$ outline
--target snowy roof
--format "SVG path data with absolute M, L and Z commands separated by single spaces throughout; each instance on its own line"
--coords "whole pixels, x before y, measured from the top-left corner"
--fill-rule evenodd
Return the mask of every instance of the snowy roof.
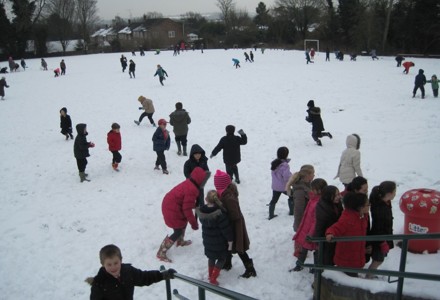
M 141 25 L 137 27 L 132 30 L 134 32 L 142 32 L 140 31 L 144 32 L 148 29 L 145 28 L 145 26 Z
M 107 36 L 108 35 L 113 34 L 115 33 L 112 27 L 108 27 L 110 28 L 106 28 L 100 29 L 91 35 L 91 37 L 103 36 Z
M 122 30 L 118 31 L 118 34 L 130 34 L 132 33 L 132 29 L 131 31 L 130 27 L 126 26 L 128 27 L 123 28 Z

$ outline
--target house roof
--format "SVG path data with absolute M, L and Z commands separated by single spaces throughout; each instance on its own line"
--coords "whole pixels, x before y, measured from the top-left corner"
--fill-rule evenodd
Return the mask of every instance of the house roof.
M 131 34 L 132 32 L 132 31 L 129 26 L 126 27 L 121 30 L 117 32 L 119 33 L 117 34 Z
M 100 29 L 91 35 L 91 37 L 103 36 L 112 35 L 110 34 L 115 34 L 115 32 L 112 27 L 108 27 L 110 28 L 106 28 Z

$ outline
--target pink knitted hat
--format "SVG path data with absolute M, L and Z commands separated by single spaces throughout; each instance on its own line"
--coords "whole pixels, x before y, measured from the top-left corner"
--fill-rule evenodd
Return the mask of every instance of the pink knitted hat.
M 231 181 L 231 180 L 230 176 L 226 173 L 220 170 L 217 170 L 214 176 L 214 185 L 219 195 L 220 196 L 221 196 L 224 190 L 230 185 Z

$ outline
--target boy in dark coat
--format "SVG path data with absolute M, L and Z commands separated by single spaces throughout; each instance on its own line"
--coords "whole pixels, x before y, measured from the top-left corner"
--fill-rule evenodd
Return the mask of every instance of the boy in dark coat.
M 67 109 L 68 108 L 64 107 L 60 110 L 60 124 L 61 132 L 66 138 L 66 140 L 68 140 L 70 135 L 70 138 L 73 139 L 72 130 L 72 124 L 70 116 L 67 113 Z
M 202 235 L 205 254 L 208 258 L 208 267 L 209 281 L 211 284 L 218 285 L 217 279 L 224 264 L 229 254 L 228 251 L 232 251 L 233 239 L 233 233 L 229 221 L 228 216 L 223 206 L 218 197 L 216 190 L 212 190 L 207 193 L 206 200 L 206 204 L 196 209 L 196 213 L 200 219 L 202 226 Z
M 420 98 L 424 99 L 425 95 L 425 91 L 424 86 L 426 83 L 426 78 L 424 74 L 424 70 L 423 69 L 419 69 L 418 75 L 416 75 L 415 80 L 415 85 L 413 91 L 413 98 L 415 98 L 416 93 L 419 88 L 420 88 L 422 95 L 422 97 Z
M 82 123 L 76 125 L 77 135 L 75 139 L 74 148 L 74 155 L 77 161 L 77 165 L 79 172 L 80 181 L 91 181 L 85 177 L 89 176 L 85 172 L 86 167 L 88 162 L 86 158 L 90 156 L 89 152 L 89 148 L 95 147 L 95 144 L 92 142 L 88 142 L 86 138 L 88 134 L 87 129 L 87 125 Z
M 107 135 L 107 142 L 109 146 L 109 150 L 112 154 L 113 155 L 112 162 L 112 167 L 115 171 L 119 171 L 118 168 L 119 163 L 121 162 L 122 158 L 121 154 L 118 152 L 122 149 L 122 144 L 120 130 L 120 125 L 117 123 L 113 123 L 110 130 Z
M 61 74 L 59 75 L 65 75 L 66 69 L 66 65 L 64 61 L 64 59 L 62 59 L 61 63 L 60 61 Z
M 130 78 L 135 78 L 135 68 L 136 66 L 133 60 L 132 61 L 130 58 L 129 71 Z
M 177 155 L 178 153 L 179 157 L 182 153 L 182 146 L 183 148 L 183 155 L 187 157 L 187 142 L 188 126 L 191 122 L 191 119 L 187 111 L 183 107 L 182 102 L 177 102 L 175 105 L 176 110 L 170 114 L 170 123 L 173 127 L 173 131 L 175 135 L 175 139 L 178 149 Z
M 331 133 L 327 132 L 322 132 L 325 130 L 324 128 L 322 119 L 320 115 L 321 111 L 319 107 L 315 107 L 314 102 L 314 100 L 310 100 L 307 104 L 308 108 L 307 113 L 308 111 L 308 115 L 305 120 L 312 124 L 312 137 L 317 144 L 317 145 L 322 146 L 322 142 L 319 138 L 326 136 L 332 139 L 332 137 Z
M 125 70 L 127 67 L 127 58 L 123 55 L 121 55 L 120 61 L 122 69 L 122 72 L 125 72 Z
M 397 63 L 397 67 L 400 67 L 402 65 L 402 61 L 406 59 L 401 55 L 397 55 L 395 59 Z
M 86 280 L 91 286 L 91 291 L 90 300 L 133 300 L 134 286 L 147 286 L 165 280 L 173 279 L 176 272 L 174 269 L 170 269 L 163 271 L 143 271 L 134 267 L 129 264 L 122 264 L 122 257 L 120 249 L 114 245 L 105 245 L 100 251 L 100 261 L 102 266 L 97 275 L 93 278 L 87 278 Z
M 241 156 L 240 145 L 247 145 L 247 137 L 243 130 L 241 129 L 237 132 L 241 135 L 239 136 L 234 135 L 235 129 L 234 125 L 227 125 L 225 129 L 226 131 L 226 136 L 222 137 L 217 146 L 213 150 L 210 156 L 212 158 L 217 155 L 219 151 L 223 150 L 223 160 L 226 167 L 226 171 L 232 180 L 235 175 L 235 181 L 238 185 L 240 182 L 238 168 L 237 164 L 241 161 Z
M 153 135 L 152 139 L 153 143 L 153 150 L 157 153 L 157 157 L 154 170 L 160 170 L 159 166 L 163 167 L 162 168 L 163 174 L 170 174 L 167 170 L 167 165 L 165 156 L 164 151 L 169 150 L 170 146 L 170 138 L 169 133 L 166 129 L 167 121 L 161 118 L 158 122 L 159 127 L 158 127 Z
M 187 161 L 185 162 L 183 170 L 185 178 L 189 178 L 192 171 L 197 167 L 199 167 L 206 171 L 209 171 L 208 162 L 207 164 L 208 159 L 205 154 L 205 152 L 203 148 L 197 144 L 194 144 L 191 148 L 189 157 Z M 201 187 L 199 197 L 197 198 L 196 207 L 200 207 L 204 204 L 203 199 L 204 195 L 204 191 Z

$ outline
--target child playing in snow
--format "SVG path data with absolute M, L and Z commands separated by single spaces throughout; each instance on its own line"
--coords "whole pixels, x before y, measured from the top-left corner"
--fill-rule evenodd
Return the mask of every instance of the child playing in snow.
M 271 166 L 272 188 L 272 198 L 269 204 L 269 215 L 268 219 L 270 220 L 277 216 L 274 213 L 276 205 L 282 193 L 287 195 L 286 190 L 286 185 L 288 181 L 292 174 L 290 170 L 289 164 L 290 160 L 288 157 L 289 153 L 289 149 L 286 147 L 280 147 L 277 151 L 277 158 L 271 162 Z M 293 203 L 293 198 L 289 195 L 288 201 L 289 215 L 293 215 L 294 206 Z
M 391 181 L 385 181 L 373 188 L 370 195 L 371 211 L 372 225 L 370 235 L 393 235 L 393 218 L 391 201 L 393 200 L 396 194 L 396 183 Z M 372 263 L 370 264 L 369 269 L 377 269 L 382 264 L 390 249 L 394 248 L 393 241 L 378 241 L 376 242 L 372 242 L 372 251 L 371 255 L 372 259 Z M 374 278 L 373 274 L 367 274 L 366 278 Z
M 6 81 L 5 77 L 2 77 L 0 81 L 0 92 L 1 100 L 4 100 L 5 92 L 4 88 L 9 88 L 9 86 Z
M 61 132 L 66 138 L 66 140 L 68 140 L 70 135 L 70 138 L 73 139 L 72 130 L 72 122 L 70 117 L 67 113 L 67 109 L 68 108 L 64 107 L 60 110 L 60 124 Z
M 139 111 L 140 110 L 144 109 L 145 110 L 140 116 L 138 121 L 135 120 L 134 123 L 138 125 L 140 125 L 140 124 L 145 116 L 147 116 L 150 122 L 153 127 L 156 127 L 156 125 L 152 117 L 155 111 L 155 109 L 152 100 L 145 97 L 141 95 L 140 97 L 139 95 L 138 101 L 141 103 L 142 107 L 139 107 Z
M 93 278 L 87 278 L 85 281 L 91 285 L 91 290 L 90 299 L 93 300 L 111 299 L 120 300 L 133 299 L 134 290 L 135 286 L 147 286 L 165 280 L 173 279 L 176 272 L 174 269 L 170 269 L 163 271 L 143 271 L 134 267 L 129 264 L 123 264 L 121 250 L 116 246 L 111 244 L 105 246 L 100 250 L 99 255 L 100 261 L 102 266 L 99 270 L 97 275 Z
M 238 164 L 241 160 L 241 156 L 240 145 L 247 145 L 247 136 L 241 128 L 238 132 L 240 136 L 234 135 L 235 129 L 234 125 L 227 125 L 225 129 L 226 131 L 226 136 L 222 137 L 217 145 L 213 150 L 210 156 L 212 158 L 217 155 L 219 151 L 223 150 L 223 160 L 226 167 L 226 171 L 232 179 L 235 175 L 235 181 L 238 185 L 240 182 L 238 168 Z
M 129 64 L 129 74 L 130 78 L 135 78 L 135 68 L 136 66 L 133 60 L 130 59 Z
M 414 85 L 413 94 L 413 98 L 415 98 L 416 93 L 419 88 L 421 91 L 421 98 L 424 99 L 425 95 L 425 91 L 424 86 L 426 83 L 426 78 L 424 74 L 424 70 L 423 69 L 419 69 L 418 75 L 416 75 Z
M 315 209 L 324 189 L 327 185 L 327 183 L 324 179 L 318 178 L 311 181 L 311 191 L 309 194 L 309 200 L 305 209 L 303 217 L 299 227 L 293 238 L 293 240 L 301 246 L 301 250 L 297 258 L 296 266 L 292 271 L 300 271 L 304 268 L 298 264 L 304 262 L 307 256 L 308 251 L 313 251 L 317 249 L 317 245 L 318 244 L 306 241 L 306 236 L 314 236 L 315 226 L 316 222 L 315 213 Z
M 109 150 L 112 154 L 113 155 L 112 162 L 112 167 L 115 171 L 119 171 L 118 166 L 121 161 L 122 157 L 120 153 L 119 152 L 121 149 L 122 141 L 121 143 L 120 125 L 117 123 L 113 123 L 110 130 L 107 135 L 107 142 L 109 146 Z
M 159 80 L 162 86 L 164 85 L 163 82 L 165 79 L 165 74 L 167 78 L 168 76 L 168 75 L 166 71 L 161 67 L 162 66 L 158 64 L 157 66 L 157 70 L 155 74 L 154 75 L 154 76 L 158 75 L 159 76 Z
M 163 167 L 162 168 L 163 174 L 170 174 L 167 170 L 167 165 L 165 156 L 164 152 L 170 148 L 170 137 L 169 133 L 166 129 L 167 121 L 164 119 L 160 119 L 158 122 L 159 127 L 158 127 L 153 135 L 152 139 L 153 143 L 153 150 L 157 153 L 157 157 L 154 170 L 160 170 L 159 166 Z
M 54 70 L 54 77 L 58 77 L 60 74 L 60 70 L 61 69 L 57 68 L 55 69 Z
M 410 61 L 407 61 L 402 64 L 404 68 L 404 69 L 403 73 L 408 74 L 409 72 L 409 70 L 410 68 L 415 66 L 415 64 L 414 63 Z
M 228 216 L 223 206 L 218 197 L 216 190 L 211 190 L 207 193 L 206 200 L 206 204 L 196 209 L 197 216 L 198 216 L 202 225 L 202 235 L 205 255 L 208 257 L 208 267 L 209 281 L 211 284 L 218 285 L 217 279 L 229 253 L 228 251 L 232 251 L 233 237 L 233 233 L 229 221 Z
M 310 63 L 314 63 L 315 62 L 311 61 L 310 55 L 308 49 L 305 51 L 306 60 L 306 64 Z
M 336 176 L 333 178 L 335 179 L 339 177 L 340 181 L 344 184 L 345 188 L 356 176 L 363 176 L 362 171 L 360 166 L 361 156 L 359 149 L 361 140 L 358 134 L 352 134 L 346 137 L 346 149 L 342 153 Z
M 232 59 L 233 63 L 233 67 L 234 66 L 237 68 L 241 68 L 240 63 L 240 61 L 238 59 L 234 58 Z
M 204 171 L 201 167 L 196 167 L 192 172 L 189 178 L 179 184 L 166 194 L 162 202 L 162 212 L 165 224 L 173 230 L 173 233 L 169 236 L 167 235 L 162 242 L 156 255 L 159 260 L 167 262 L 173 262 L 167 257 L 167 252 L 173 245 L 176 241 L 176 246 L 188 246 L 192 244 L 192 240 L 184 240 L 185 232 L 188 222 L 193 230 L 198 230 L 198 224 L 193 213 L 200 188 L 203 188 L 211 173 Z
M 433 92 L 433 96 L 436 98 L 438 97 L 439 83 L 439 82 L 436 75 L 432 75 L 431 80 L 426 81 L 431 84 Z
M 77 161 L 77 165 L 79 172 L 80 182 L 87 181 L 91 181 L 85 177 L 89 176 L 85 172 L 86 167 L 88 162 L 86 158 L 90 156 L 89 152 L 89 148 L 95 147 L 95 144 L 92 142 L 88 142 L 86 138 L 88 134 L 87 129 L 87 125 L 82 123 L 76 124 L 77 135 L 75 139 L 74 148 L 74 155 Z
M 308 115 L 305 120 L 312 124 L 312 137 L 317 144 L 317 145 L 322 146 L 322 142 L 319 138 L 326 136 L 332 139 L 332 136 L 330 132 L 322 132 L 325 130 L 321 116 L 321 111 L 319 107 L 315 107 L 314 100 L 311 100 L 307 103 L 308 109 L 307 111 Z
M 370 206 L 368 198 L 365 194 L 355 193 L 347 193 L 344 197 L 343 202 L 345 208 L 338 221 L 326 230 L 326 240 L 331 243 L 333 237 L 356 236 L 365 236 L 367 233 L 369 221 L 368 215 Z M 351 241 L 349 242 L 338 242 L 335 249 L 334 262 L 337 266 L 353 268 L 363 268 L 365 264 L 366 260 L 365 256 L 366 252 L 366 241 Z M 346 274 L 352 277 L 358 277 L 357 273 L 346 272 Z
M 188 160 L 184 164 L 183 170 L 185 178 L 189 178 L 192 171 L 197 167 L 201 167 L 204 171 L 209 171 L 208 163 L 208 159 L 205 154 L 205 150 L 200 146 L 198 144 L 194 144 L 191 148 Z M 201 207 L 204 203 L 203 199 L 204 193 L 203 188 L 201 188 L 198 198 L 197 197 L 196 207 Z

